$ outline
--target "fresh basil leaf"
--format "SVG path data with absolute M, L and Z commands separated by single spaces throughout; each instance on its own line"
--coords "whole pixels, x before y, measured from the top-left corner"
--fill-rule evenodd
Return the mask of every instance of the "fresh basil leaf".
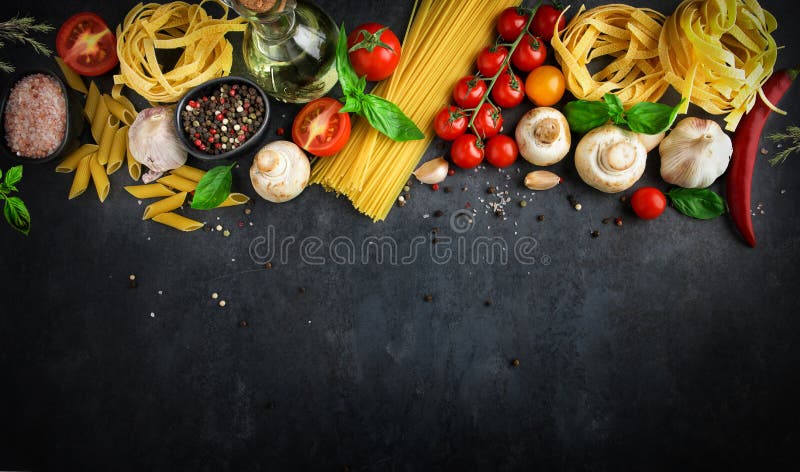
M 704 220 L 716 218 L 726 212 L 726 207 L 724 201 L 720 195 L 708 189 L 690 189 L 677 187 L 670 190 L 667 194 L 671 201 L 674 208 L 685 215 L 698 219 Z
M 395 104 L 376 95 L 367 94 L 363 96 L 362 106 L 363 104 L 362 114 L 374 128 L 388 137 L 396 141 L 405 141 L 423 139 L 424 135 L 419 129 L 414 122 L 407 117 Z
M 30 231 L 30 215 L 26 206 L 22 200 L 18 197 L 15 196 L 6 198 L 3 209 L 5 218 L 12 227 L 27 236 Z
M 349 113 L 347 112 L 361 113 L 363 107 L 362 103 L 364 95 L 363 93 L 356 93 L 352 95 L 348 95 L 344 97 L 344 105 L 339 111 L 339 113 Z
M 641 102 L 630 108 L 625 114 L 628 127 L 633 131 L 646 134 L 658 134 L 668 129 L 672 124 L 677 116 L 678 110 L 683 103 L 683 101 L 674 107 L 659 103 Z
M 348 55 L 347 38 L 346 32 L 343 23 L 340 27 L 336 53 L 336 68 L 342 90 L 346 97 L 359 92 L 363 92 L 364 87 L 359 88 L 359 79 L 350 63 Z
M 609 117 L 613 120 L 615 124 L 625 124 L 625 119 L 624 114 L 625 112 L 623 104 L 619 97 L 614 94 L 610 93 L 606 93 L 603 98 L 603 100 L 608 107 L 608 113 Z
M 23 169 L 21 165 L 10 167 L 6 173 L 4 181 L 5 185 L 9 187 L 13 187 L 17 183 L 21 181 L 23 176 Z
M 572 131 L 578 133 L 585 133 L 593 129 L 606 123 L 609 119 L 609 107 L 607 103 L 596 101 L 579 100 L 568 102 L 563 110 Z
M 0 170 L 0 178 L 2 178 L 3 174 L 3 172 L 1 168 Z
M 195 190 L 195 194 L 191 203 L 191 208 L 196 209 L 211 209 L 216 207 L 224 201 L 229 195 L 232 182 L 231 170 L 236 164 L 235 162 L 229 166 L 218 166 L 208 171 L 200 180 Z

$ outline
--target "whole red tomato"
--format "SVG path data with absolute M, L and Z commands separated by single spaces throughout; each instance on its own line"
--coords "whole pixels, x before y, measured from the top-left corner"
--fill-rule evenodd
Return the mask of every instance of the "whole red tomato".
M 563 16 L 559 17 L 562 11 L 550 5 L 543 5 L 539 7 L 534 15 L 530 28 L 534 35 L 541 38 L 545 41 L 550 42 L 552 38 L 556 24 L 558 24 L 558 31 L 564 30 L 566 21 Z
M 526 34 L 515 50 L 511 57 L 512 64 L 519 70 L 525 72 L 529 72 L 540 66 L 545 62 L 547 55 L 547 49 L 544 43 L 530 34 Z
M 501 38 L 507 42 L 514 42 L 524 28 L 529 18 L 528 13 L 525 9 L 513 7 L 510 7 L 501 12 L 496 25 L 497 31 Z
M 512 108 L 520 104 L 523 100 L 525 96 L 525 92 L 524 83 L 521 78 L 508 68 L 497 79 L 491 92 L 491 96 L 495 104 L 503 108 Z
M 457 83 L 453 91 L 453 99 L 460 107 L 468 109 L 477 107 L 481 100 L 487 92 L 487 84 L 482 80 L 474 76 L 467 76 L 460 79 Z
M 470 134 L 466 134 L 459 136 L 453 143 L 450 152 L 452 162 L 459 167 L 467 169 L 476 167 L 483 161 L 484 155 L 484 146 L 477 136 Z
M 665 196 L 659 189 L 652 187 L 642 187 L 635 191 L 631 198 L 631 205 L 634 211 L 640 218 L 648 220 L 657 218 L 663 213 L 667 205 L 667 200 Z
M 348 36 L 348 57 L 358 77 L 366 76 L 367 81 L 380 81 L 390 76 L 398 65 L 401 55 L 401 45 L 396 35 L 386 26 L 375 23 L 366 23 L 353 30 Z
M 502 114 L 498 108 L 489 103 L 484 103 L 477 112 L 473 123 L 476 132 L 483 140 L 494 136 L 498 134 L 502 128 L 503 120 Z
M 487 46 L 480 52 L 476 61 L 478 70 L 483 77 L 493 77 L 501 68 L 508 55 L 508 51 L 505 46 Z
M 467 128 L 468 122 L 468 115 L 460 108 L 453 106 L 449 106 L 442 109 L 436 116 L 434 120 L 434 129 L 436 134 L 443 140 L 451 141 L 464 134 Z
M 488 162 L 494 166 L 500 168 L 508 167 L 516 161 L 518 154 L 518 147 L 514 139 L 506 135 L 498 135 L 489 139 L 485 145 L 485 157 Z

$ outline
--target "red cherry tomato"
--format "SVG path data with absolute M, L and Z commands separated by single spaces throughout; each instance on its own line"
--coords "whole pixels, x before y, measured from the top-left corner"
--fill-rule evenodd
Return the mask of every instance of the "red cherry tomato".
M 59 55 L 69 67 L 79 74 L 85 76 L 98 76 L 104 74 L 114 68 L 118 63 L 115 37 L 103 19 L 94 13 L 88 12 L 82 12 L 74 15 L 65 21 L 59 29 L 56 39 L 56 49 Z
M 489 103 L 484 103 L 476 113 L 475 119 L 473 123 L 476 133 L 483 139 L 491 138 L 499 133 L 502 127 L 503 119 L 501 112 L 498 108 Z
M 540 40 L 531 35 L 526 34 L 512 55 L 511 60 L 512 64 L 519 70 L 525 72 L 529 72 L 540 66 L 545 62 L 547 55 L 547 49 L 544 43 Z
M 504 62 L 508 56 L 508 51 L 506 47 L 502 46 L 486 46 L 479 54 L 477 60 L 477 67 L 480 73 L 484 77 L 491 78 L 500 70 Z
M 401 45 L 396 35 L 386 26 L 375 23 L 366 23 L 353 30 L 348 36 L 348 57 L 358 77 L 366 76 L 367 81 L 377 81 L 385 79 L 393 73 L 399 62 L 401 55 Z
M 434 120 L 434 129 L 436 134 L 443 140 L 451 141 L 464 134 L 467 128 L 469 118 L 465 111 L 455 106 L 450 106 L 442 109 L 436 116 Z
M 486 83 L 482 80 L 474 76 L 466 76 L 458 81 L 453 91 L 453 99 L 460 107 L 468 109 L 477 107 L 477 106 L 486 93 L 487 89 Z
M 450 152 L 452 162 L 459 167 L 467 169 L 476 167 L 483 161 L 484 155 L 484 150 L 483 145 L 476 135 L 469 134 L 460 135 L 453 143 Z
M 514 139 L 506 135 L 498 135 L 489 139 L 485 145 L 485 156 L 487 161 L 494 166 L 500 168 L 508 167 L 516 161 L 518 154 L 518 147 Z
M 541 38 L 545 41 L 550 42 L 552 38 L 556 24 L 558 24 L 558 31 L 564 30 L 566 21 L 563 16 L 559 19 L 562 11 L 550 5 L 542 5 L 537 10 L 531 23 L 530 29 L 534 35 Z
M 663 213 L 667 205 L 667 200 L 665 196 L 659 189 L 652 187 L 642 187 L 635 191 L 631 198 L 631 204 L 634 211 L 638 217 L 647 220 L 656 218 Z
M 525 96 L 525 92 L 524 83 L 521 78 L 508 68 L 497 79 L 491 92 L 491 96 L 495 104 L 503 108 L 512 108 L 520 104 L 523 100 Z
M 342 149 L 349 139 L 351 130 L 349 114 L 337 112 L 344 106 L 341 102 L 329 97 L 323 97 L 310 102 L 303 107 L 295 118 L 292 127 L 292 140 L 299 146 L 312 154 L 319 156 L 330 156 Z
M 523 9 L 514 7 L 510 7 L 501 12 L 496 25 L 498 34 L 507 42 L 512 42 L 516 40 L 524 28 L 528 20 L 528 12 Z

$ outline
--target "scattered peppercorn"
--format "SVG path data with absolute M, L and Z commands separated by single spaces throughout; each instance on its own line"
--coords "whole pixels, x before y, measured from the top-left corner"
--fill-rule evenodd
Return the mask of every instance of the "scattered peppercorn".
M 431 187 L 433 191 L 438 191 L 439 189 L 439 185 L 437 184 L 432 184 Z
M 439 230 L 439 228 L 437 227 L 433 227 L 431 231 L 433 234 L 437 234 Z
M 272 263 L 270 262 L 266 262 L 264 266 L 266 270 L 267 269 L 271 269 L 272 267 Z
M 300 293 L 304 293 L 306 292 L 306 288 L 301 286 L 300 288 L 299 286 L 298 292 Z
M 488 195 L 489 194 L 493 194 L 496 193 L 496 188 L 493 186 L 489 186 L 486 191 Z
M 244 210 L 244 214 L 249 215 L 252 213 L 252 209 L 248 208 L 245 208 Z
M 621 203 L 626 203 L 628 199 L 629 198 L 625 195 L 621 195 L 619 199 Z
M 616 226 L 623 226 L 623 222 L 622 218 L 618 217 L 616 218 L 615 218 L 614 222 Z
M 403 190 L 404 192 L 408 192 L 410 191 L 410 187 L 406 185 L 407 186 L 404 186 Z
M 217 300 L 219 296 L 218 293 L 214 292 L 216 293 L 212 293 L 211 298 Z
M 540 221 L 540 222 L 545 220 L 545 215 L 541 214 L 537 216 L 537 220 Z
M 444 215 L 443 211 L 439 210 L 436 210 L 433 214 L 434 217 L 440 217 Z
M 248 322 L 246 320 L 242 320 L 239 322 L 239 326 L 243 328 L 248 326 Z
M 593 238 L 597 238 L 601 235 L 600 234 L 598 230 L 594 230 L 590 233 Z
M 433 300 L 433 296 L 429 294 L 426 294 L 423 298 L 424 301 L 427 302 L 431 302 Z
M 611 218 L 605 218 L 602 220 L 602 224 L 607 224 L 611 222 Z
M 226 305 L 226 301 L 224 300 L 220 300 L 218 304 L 219 304 L 220 307 L 225 307 Z
M 453 176 L 455 173 L 455 169 L 451 168 L 449 168 L 448 171 L 448 176 Z
M 229 237 L 231 233 L 230 232 L 229 230 L 224 230 L 223 235 L 225 237 Z
M 431 239 L 432 244 L 437 244 L 438 242 L 438 238 L 434 238 L 436 237 L 432 238 L 432 241 Z
M 518 367 L 520 364 L 520 360 L 515 358 L 511 361 L 511 365 L 514 367 Z
M 579 203 L 575 203 L 573 207 L 576 211 L 580 211 L 582 209 L 582 205 Z
M 129 276 L 129 280 L 134 281 L 136 278 L 137 277 L 133 274 L 132 274 Z
M 444 188 L 444 192 L 447 193 L 452 193 L 453 190 L 452 187 L 448 186 Z
M 499 207 L 495 209 L 495 215 L 498 217 L 503 217 L 505 214 L 504 210 L 501 208 Z
M 487 299 L 486 301 L 485 299 L 484 305 L 487 306 L 491 306 L 493 303 L 491 299 Z
M 286 133 L 285 132 L 284 128 L 280 127 L 278 129 L 277 127 L 276 133 L 278 136 L 282 136 Z
M 519 202 L 519 206 L 524 208 L 525 207 L 527 206 L 527 202 L 526 200 L 522 200 Z

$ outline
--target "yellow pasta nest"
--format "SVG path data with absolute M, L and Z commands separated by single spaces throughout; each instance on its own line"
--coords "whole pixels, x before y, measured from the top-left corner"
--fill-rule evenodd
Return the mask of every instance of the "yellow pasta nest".
M 565 75 L 567 89 L 578 99 L 599 100 L 607 93 L 615 93 L 626 107 L 642 101 L 657 102 L 668 88 L 659 56 L 659 38 L 665 18 L 661 13 L 647 8 L 636 8 L 628 5 L 612 4 L 586 10 L 583 5 L 563 32 L 556 32 L 551 41 L 557 60 Z M 588 66 L 595 60 L 610 62 L 595 73 L 591 73 Z
M 672 16 L 666 20 L 660 38 L 659 56 L 666 72 L 665 79 L 685 97 L 708 112 L 714 114 L 726 114 L 726 130 L 734 131 L 741 118 L 753 105 L 763 85 L 772 73 L 777 54 L 777 47 L 770 33 L 778 27 L 775 18 L 754 0 L 686 0 L 680 4 Z M 688 104 L 683 106 L 684 113 Z
M 234 31 L 240 32 L 245 30 L 245 20 L 241 18 L 227 20 L 228 7 L 217 0 L 204 0 L 198 4 L 193 5 L 183 2 L 139 4 L 128 13 L 122 25 L 117 28 L 117 49 L 121 74 L 113 76 L 115 84 L 125 84 L 152 103 L 169 103 L 177 101 L 191 88 L 209 80 L 229 74 L 232 63 L 232 45 L 225 38 L 226 33 Z M 184 49 L 172 70 L 163 72 L 156 55 L 158 49 L 180 49 Z M 217 3 L 224 8 L 223 19 L 216 19 L 208 15 L 203 6 L 207 2 Z

